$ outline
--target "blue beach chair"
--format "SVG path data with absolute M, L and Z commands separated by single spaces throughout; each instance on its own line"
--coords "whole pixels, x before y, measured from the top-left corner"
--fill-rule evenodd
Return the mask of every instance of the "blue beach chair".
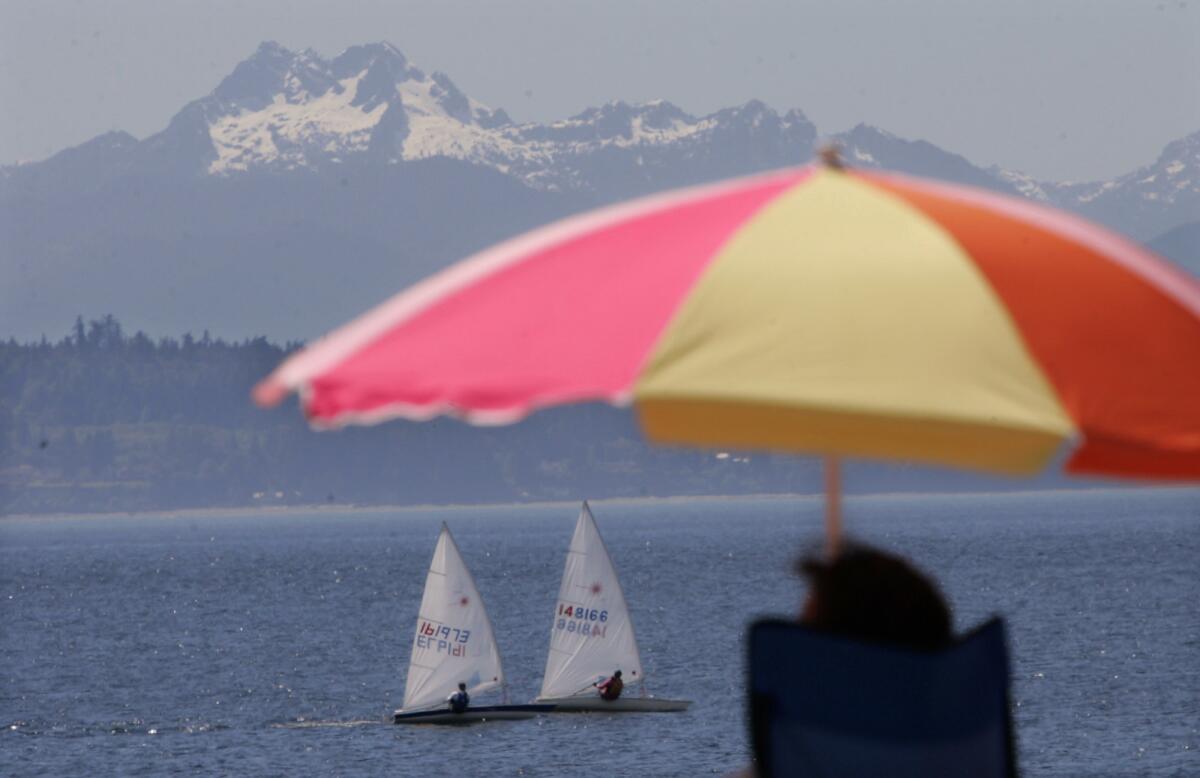
M 939 776 L 1005 777 L 1017 775 L 1009 701 L 1009 676 L 1004 624 L 996 617 L 943 651 L 927 653 L 865 643 L 818 632 L 792 622 L 765 620 L 753 624 L 750 635 L 750 713 L 757 774 L 762 778 L 773 776 L 891 776 L 897 778 Z

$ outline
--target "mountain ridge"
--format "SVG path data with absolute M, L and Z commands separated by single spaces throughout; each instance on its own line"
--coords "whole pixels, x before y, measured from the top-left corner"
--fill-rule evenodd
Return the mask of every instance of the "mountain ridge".
M 494 168 L 517 177 L 534 189 L 603 189 L 585 160 L 613 149 L 659 150 L 668 145 L 683 146 L 741 131 L 768 145 L 771 139 L 788 148 L 765 149 L 762 162 L 777 166 L 808 161 L 819 133 L 799 108 L 780 112 L 756 100 L 698 117 L 663 99 L 637 104 L 613 101 L 552 122 L 513 122 L 504 109 L 493 109 L 469 97 L 443 72 L 426 73 L 389 42 L 354 45 L 327 60 L 310 48 L 296 53 L 274 41 L 265 41 L 207 95 L 184 105 L 163 130 L 135 143 L 102 150 L 108 154 L 131 153 L 134 146 L 176 153 L 176 161 L 195 168 L 192 172 L 227 176 L 252 170 L 313 168 L 363 154 L 376 163 L 445 156 Z M 861 124 L 826 137 L 844 146 L 851 163 L 933 175 L 1026 196 L 1075 210 L 1117 211 L 1130 200 L 1170 202 L 1186 194 L 1195 205 L 1200 189 L 1200 131 L 1170 143 L 1156 162 L 1115 179 L 1084 182 L 1045 181 L 995 166 L 983 168 L 925 141 L 902 139 L 881 129 Z M 6 176 L 44 163 L 0 167 Z M 63 152 L 85 152 L 110 133 Z M 1189 219 L 1178 219 L 1148 231 L 1156 235 Z
M 521 122 L 466 95 L 446 74 L 423 70 L 387 42 L 352 46 L 330 59 L 267 41 L 204 96 L 185 104 L 163 129 L 140 140 L 127 133 L 109 132 L 35 163 L 0 168 L 0 272 L 9 282 L 0 298 L 0 336 L 54 336 L 78 314 L 116 313 L 136 328 L 162 332 L 210 329 L 231 338 L 263 334 L 282 340 L 313 336 L 467 253 L 552 219 L 628 197 L 809 162 L 822 134 L 799 108 L 780 112 L 757 99 L 698 117 L 663 99 L 636 104 L 616 100 L 549 123 Z M 1041 182 L 1018 172 L 977 166 L 961 155 L 861 124 L 825 137 L 839 144 L 849 165 L 930 176 L 1026 197 L 1074 211 L 1137 239 L 1151 240 L 1200 217 L 1200 131 L 1173 142 L 1150 164 L 1108 182 Z M 1185 269 L 1198 266 L 1185 237 L 1163 243 Z

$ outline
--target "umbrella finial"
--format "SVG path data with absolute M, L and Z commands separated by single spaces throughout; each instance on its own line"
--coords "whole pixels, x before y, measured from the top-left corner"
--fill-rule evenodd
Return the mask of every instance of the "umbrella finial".
M 822 164 L 826 167 L 833 170 L 844 170 L 846 167 L 841 157 L 840 147 L 835 143 L 828 143 L 818 149 L 818 156 Z

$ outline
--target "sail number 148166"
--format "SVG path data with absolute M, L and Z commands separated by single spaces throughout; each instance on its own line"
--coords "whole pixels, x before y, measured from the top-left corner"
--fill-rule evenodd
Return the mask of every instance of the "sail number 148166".
M 583 608 L 585 607 L 559 603 L 558 608 L 558 615 L 564 617 L 578 619 L 580 620 L 606 622 L 608 618 L 608 611 L 606 610 Z

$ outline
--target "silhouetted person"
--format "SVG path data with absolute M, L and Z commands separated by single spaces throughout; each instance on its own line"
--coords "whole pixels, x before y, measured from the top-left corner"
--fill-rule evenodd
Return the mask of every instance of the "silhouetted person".
M 600 697 L 607 701 L 614 701 L 618 699 L 623 689 L 622 672 L 618 668 L 611 677 L 597 684 L 596 684 Z
M 932 651 L 947 646 L 952 640 L 951 615 L 948 607 L 934 583 L 903 558 L 861 545 L 848 544 L 834 560 L 811 556 L 798 561 L 797 570 L 809 581 L 809 594 L 799 621 L 813 628 L 864 641 Z
M 466 711 L 469 705 L 470 699 L 468 692 L 467 694 L 465 683 L 459 682 L 457 691 L 448 696 L 447 701 L 450 708 L 453 713 L 460 714 Z

